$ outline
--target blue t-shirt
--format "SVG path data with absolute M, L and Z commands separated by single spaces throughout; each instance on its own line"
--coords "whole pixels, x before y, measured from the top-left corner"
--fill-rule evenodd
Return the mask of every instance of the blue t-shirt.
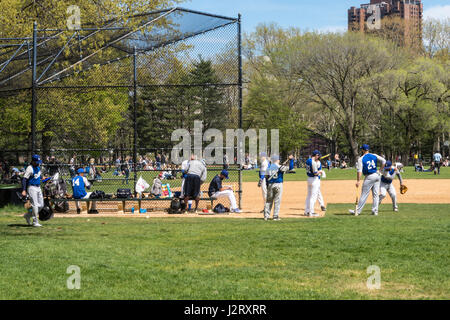
M 283 183 L 283 177 L 284 173 L 278 169 L 281 167 L 276 164 L 271 164 L 273 163 L 269 164 L 267 171 L 268 179 L 270 179 L 266 182 L 269 184 L 278 183 Z
M 375 155 L 368 153 L 362 157 L 362 171 L 364 175 L 369 175 L 377 172 L 377 167 L 378 159 Z
M 86 190 L 85 189 L 85 183 L 83 177 L 78 175 L 72 179 L 73 194 L 73 198 L 78 199 L 83 199 L 87 194 Z

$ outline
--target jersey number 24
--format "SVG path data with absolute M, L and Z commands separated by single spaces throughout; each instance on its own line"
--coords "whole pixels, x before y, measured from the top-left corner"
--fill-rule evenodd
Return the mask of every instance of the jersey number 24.
M 373 160 L 369 161 L 367 161 L 367 166 L 368 170 L 375 169 L 376 167 L 375 161 Z

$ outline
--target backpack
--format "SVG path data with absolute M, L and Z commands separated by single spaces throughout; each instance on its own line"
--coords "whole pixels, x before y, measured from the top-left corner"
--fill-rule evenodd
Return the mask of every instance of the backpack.
M 105 197 L 105 192 L 100 190 L 95 190 L 97 191 L 92 192 L 89 198 L 90 199 L 104 199 Z
M 219 203 L 214 207 L 213 211 L 216 213 L 223 213 L 230 212 L 230 209 L 226 207 L 223 206 L 223 204 Z
M 132 198 L 132 194 L 131 189 L 118 189 L 117 192 L 117 198 L 124 199 L 128 198 Z
M 175 198 L 171 200 L 170 206 L 168 212 L 170 214 L 181 214 L 182 212 L 182 208 L 181 201 L 179 198 Z

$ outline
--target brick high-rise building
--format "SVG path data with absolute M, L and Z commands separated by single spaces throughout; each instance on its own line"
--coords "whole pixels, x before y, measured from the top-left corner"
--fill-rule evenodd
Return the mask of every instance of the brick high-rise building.
M 381 21 L 386 17 L 399 18 L 403 23 L 403 32 L 402 36 L 405 40 L 405 42 L 411 42 L 414 38 L 420 42 L 422 37 L 422 28 L 423 6 L 421 0 L 371 0 L 369 4 L 362 4 L 360 8 L 352 7 L 348 10 L 348 30 L 366 32 L 376 28 L 374 18 L 376 13 L 375 10 L 379 10 Z

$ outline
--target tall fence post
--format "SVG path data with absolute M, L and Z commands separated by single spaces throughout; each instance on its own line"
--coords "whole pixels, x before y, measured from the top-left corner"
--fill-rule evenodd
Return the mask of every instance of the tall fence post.
M 37 80 L 36 82 L 37 76 L 37 22 L 35 21 L 33 25 L 33 44 L 32 67 L 32 92 L 31 115 L 31 150 L 32 154 L 36 154 L 36 116 L 37 94 L 36 90 L 37 84 Z
M 243 87 L 242 52 L 242 42 L 241 19 L 241 14 L 238 14 L 238 49 L 239 75 L 238 79 L 239 87 L 238 92 L 239 90 L 239 129 L 243 128 L 242 116 L 243 98 Z M 239 208 L 242 209 L 242 169 L 241 164 L 237 164 L 239 165 L 239 190 L 238 194 L 239 198 L 238 199 Z
M 136 63 L 137 56 L 137 52 L 136 47 L 134 47 L 133 56 L 133 122 L 134 126 L 133 129 L 134 133 L 133 150 L 133 160 L 134 182 L 134 193 L 136 197 L 137 172 L 137 61 Z

